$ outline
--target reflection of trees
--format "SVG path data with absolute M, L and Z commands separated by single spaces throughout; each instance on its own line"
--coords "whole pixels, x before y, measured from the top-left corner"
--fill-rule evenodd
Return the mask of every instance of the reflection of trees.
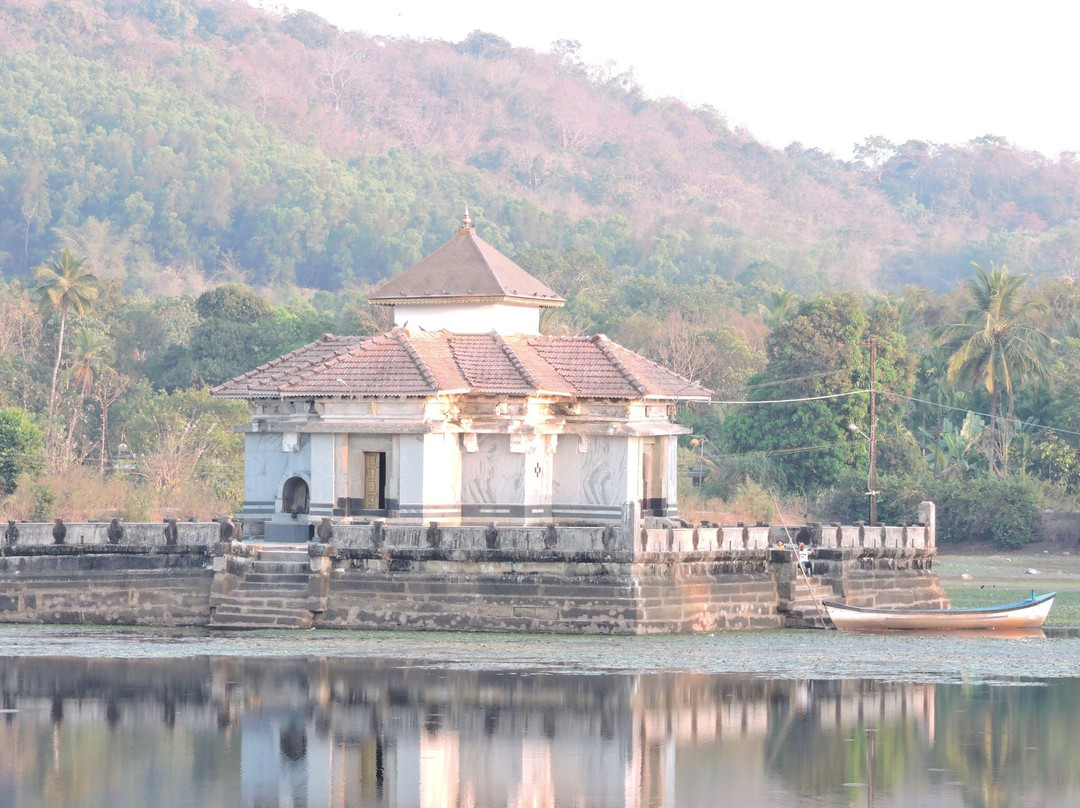
M 925 686 L 891 685 L 866 681 L 798 681 L 790 683 L 786 692 L 778 688 L 770 704 L 769 734 L 766 743 L 766 765 L 775 770 L 792 790 L 798 793 L 822 794 L 836 791 L 846 783 L 869 783 L 868 727 L 876 731 L 875 783 L 879 793 L 893 790 L 914 772 L 920 772 L 926 769 L 926 738 L 921 726 L 925 713 Z
M 973 808 L 1001 808 L 1022 804 L 1046 804 L 1055 795 L 1080 794 L 1080 761 L 1076 756 L 1080 694 L 1076 680 L 1060 680 L 1041 686 L 1014 687 L 1004 686 L 940 686 L 938 694 L 938 731 L 934 745 L 934 753 L 939 765 L 950 770 L 950 779 L 961 781 L 965 803 Z
M 899 794 L 937 769 L 942 781 L 959 782 L 964 804 L 976 808 L 1002 808 L 1022 804 L 1047 804 L 1056 796 L 1080 793 L 1080 763 L 1073 754 L 1080 729 L 1069 717 L 1080 716 L 1080 689 L 1074 679 L 1037 686 L 1016 687 L 979 685 L 918 686 L 844 681 L 791 683 L 786 690 L 778 687 L 771 698 L 765 763 L 794 791 L 805 794 L 834 793 L 842 783 L 868 783 L 868 727 L 876 729 L 875 780 L 878 795 Z

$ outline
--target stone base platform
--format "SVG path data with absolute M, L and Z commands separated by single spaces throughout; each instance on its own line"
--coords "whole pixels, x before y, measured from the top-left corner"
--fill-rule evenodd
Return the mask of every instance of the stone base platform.
M 777 548 L 691 551 L 584 551 L 549 549 L 492 549 L 343 547 L 313 542 L 292 547 L 221 542 L 204 546 L 46 545 L 4 548 L 0 564 L 0 621 L 249 628 L 304 628 L 499 631 L 598 634 L 684 633 L 791 627 L 821 627 L 815 605 L 826 596 L 856 605 L 946 606 L 948 602 L 932 570 L 934 548 L 821 548 L 813 559 L 810 582 L 800 579 L 793 551 Z

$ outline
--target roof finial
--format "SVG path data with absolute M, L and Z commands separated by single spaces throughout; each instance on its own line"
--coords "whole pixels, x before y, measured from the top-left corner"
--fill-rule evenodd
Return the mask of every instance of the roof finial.
M 465 213 L 464 218 L 462 222 L 462 231 L 472 230 L 472 221 L 469 213 L 468 206 L 466 203 L 465 209 Z

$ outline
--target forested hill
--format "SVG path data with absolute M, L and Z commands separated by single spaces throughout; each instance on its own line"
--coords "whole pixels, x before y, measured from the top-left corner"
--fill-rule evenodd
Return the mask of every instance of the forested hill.
M 6 0 L 0 7 L 0 262 L 5 277 L 20 277 L 64 246 L 85 257 L 96 274 L 152 296 L 199 289 L 210 281 L 240 280 L 259 286 L 334 289 L 375 282 L 410 265 L 451 235 L 464 204 L 471 205 L 483 237 L 543 276 L 559 263 L 669 286 L 709 283 L 726 288 L 812 292 L 840 285 L 887 291 L 912 282 L 944 289 L 969 273 L 971 261 L 1007 263 L 1013 270 L 1052 275 L 1076 272 L 1080 258 L 1080 164 L 1072 155 L 1053 160 L 990 137 L 961 146 L 868 139 L 852 164 L 795 144 L 779 151 L 762 145 L 709 109 L 691 109 L 675 99 L 648 100 L 631 77 L 581 63 L 574 42 L 554 43 L 551 54 L 515 48 L 496 36 L 478 32 L 459 43 L 395 39 L 339 30 L 307 11 L 275 17 L 230 0 Z

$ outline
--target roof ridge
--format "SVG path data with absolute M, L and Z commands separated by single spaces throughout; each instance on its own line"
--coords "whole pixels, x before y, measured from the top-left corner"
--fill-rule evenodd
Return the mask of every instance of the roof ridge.
M 505 297 L 508 293 L 505 285 L 486 255 L 479 242 L 486 243 L 476 235 L 474 228 L 470 228 L 469 232 L 463 235 L 478 255 L 487 271 Z
M 613 347 L 614 343 L 601 333 L 591 337 L 591 341 L 598 347 L 601 352 L 616 368 L 623 377 L 639 395 L 647 395 L 648 389 L 625 364 L 615 351 Z
M 402 327 L 396 327 L 387 334 L 396 338 L 427 384 L 437 392 L 439 388 L 439 383 L 427 364 L 422 358 L 412 343 L 408 334 Z
M 520 357 L 506 339 L 499 333 L 493 330 L 490 333 L 496 343 L 501 349 L 517 372 L 532 386 L 534 390 L 539 390 L 542 386 L 539 380 L 528 368 Z

